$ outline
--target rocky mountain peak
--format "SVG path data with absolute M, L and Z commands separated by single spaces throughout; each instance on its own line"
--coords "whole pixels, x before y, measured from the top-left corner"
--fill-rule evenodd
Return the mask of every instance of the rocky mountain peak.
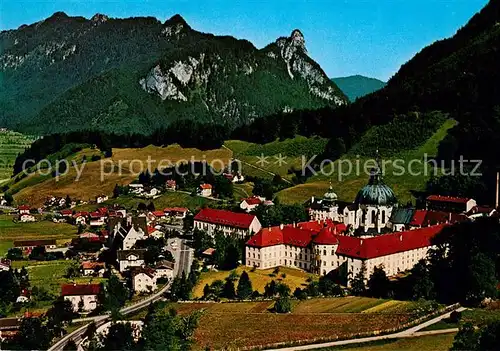
M 162 34 L 164 34 L 166 38 L 170 37 L 175 37 L 178 39 L 182 33 L 186 31 L 191 29 L 191 28 L 184 19 L 181 15 L 177 14 L 173 15 L 170 19 L 166 20 L 163 26 Z
M 290 39 L 293 45 L 300 47 L 305 51 L 305 39 L 302 33 L 299 29 L 294 29 L 291 34 Z

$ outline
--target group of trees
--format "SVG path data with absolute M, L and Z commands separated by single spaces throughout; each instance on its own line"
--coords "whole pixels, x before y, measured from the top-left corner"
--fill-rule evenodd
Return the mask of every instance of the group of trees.
M 180 278 L 178 276 L 174 277 L 171 287 L 170 292 L 170 298 L 172 301 L 185 300 L 189 300 L 191 297 L 192 290 L 198 281 L 200 274 L 200 269 L 198 260 L 193 260 L 189 273 L 186 277 L 185 271 L 183 271 Z
M 209 285 L 206 284 L 203 291 L 203 299 L 208 300 L 219 300 L 219 298 L 234 299 L 249 299 L 253 293 L 252 284 L 247 272 L 245 270 L 239 277 L 236 271 L 232 271 L 224 281 L 220 280 L 216 280 Z M 237 281 L 237 285 L 235 285 Z
M 230 270 L 235 268 L 243 261 L 245 240 L 232 236 L 227 236 L 223 233 L 218 231 L 212 236 L 204 231 L 198 229 L 194 229 L 193 234 L 193 247 L 197 255 L 199 255 L 205 250 L 209 248 L 215 248 L 215 253 L 211 259 L 218 268 L 224 270 Z
M 86 333 L 88 340 L 86 349 L 90 351 L 121 350 L 189 350 L 193 342 L 193 335 L 197 327 L 201 312 L 197 311 L 187 315 L 178 315 L 176 311 L 172 309 L 167 310 L 165 303 L 157 302 L 149 306 L 147 315 L 144 319 L 144 325 L 138 339 L 134 337 L 134 331 L 132 325 L 127 322 L 119 322 L 113 321 L 105 335 L 97 334 L 95 325 L 91 324 Z
M 301 222 L 308 221 L 309 219 L 306 209 L 303 205 L 299 204 L 289 205 L 284 205 L 275 200 L 274 206 L 259 205 L 253 212 L 258 218 L 263 227 L 275 226 L 282 224 L 289 224 Z
M 463 324 L 456 335 L 452 346 L 450 350 L 456 351 L 463 350 L 473 351 L 488 350 L 500 350 L 500 321 L 493 321 L 485 325 L 478 329 L 476 329 L 472 323 L 468 322 Z

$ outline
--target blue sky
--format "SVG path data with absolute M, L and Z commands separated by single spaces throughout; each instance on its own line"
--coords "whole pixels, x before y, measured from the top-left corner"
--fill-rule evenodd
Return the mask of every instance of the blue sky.
M 486 4 L 487 0 L 334 0 L 327 1 L 315 0 L 264 1 L 212 0 L 189 1 L 181 0 L 124 0 L 120 1 L 78 0 L 61 1 L 57 0 L 32 1 L 26 0 L 0 0 L 0 29 L 11 29 L 43 19 L 58 11 L 63 11 L 70 15 L 80 15 L 88 18 L 98 12 L 114 17 L 153 16 L 163 21 L 177 13 L 181 14 L 194 29 L 215 34 L 223 34 L 248 39 L 260 48 L 280 36 L 289 35 L 293 29 L 298 28 L 303 32 L 310 56 L 318 62 L 330 77 L 360 74 L 386 80 L 395 73 L 402 64 L 427 45 L 435 41 L 452 35 Z

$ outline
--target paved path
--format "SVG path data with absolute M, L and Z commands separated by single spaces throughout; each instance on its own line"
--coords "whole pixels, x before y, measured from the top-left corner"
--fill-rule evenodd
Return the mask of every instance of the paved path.
M 394 339 L 414 337 L 418 337 L 428 335 L 444 334 L 458 331 L 458 328 L 445 329 L 419 332 L 419 330 L 423 329 L 444 319 L 450 317 L 451 311 L 442 315 L 403 331 L 391 334 L 369 337 L 337 341 L 315 344 L 283 348 L 275 349 L 267 349 L 271 351 L 289 351 L 310 350 L 352 344 L 356 344 L 377 341 L 388 339 Z M 466 309 L 461 307 L 455 310 L 458 311 L 462 311 Z

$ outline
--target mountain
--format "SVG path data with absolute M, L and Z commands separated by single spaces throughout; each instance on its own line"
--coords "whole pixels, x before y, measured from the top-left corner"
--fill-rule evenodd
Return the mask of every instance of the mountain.
M 345 77 L 332 78 L 332 80 L 344 93 L 348 97 L 350 101 L 354 101 L 358 98 L 367 95 L 384 87 L 386 83 L 380 80 L 373 78 L 367 77 L 360 75 L 354 75 Z
M 247 41 L 227 36 L 217 36 L 193 30 L 179 14 L 163 23 L 152 17 L 117 19 L 98 14 L 89 19 L 68 16 L 60 11 L 45 20 L 0 33 L 0 66 L 3 82 L 0 92 L 0 103 L 3 107 L 0 117 L 0 125 L 40 134 L 88 129 L 95 129 L 117 133 L 137 132 L 146 134 L 175 120 L 190 119 L 227 125 L 232 127 L 275 112 L 346 104 L 348 100 L 336 85 L 330 81 L 320 66 L 308 56 L 304 37 L 299 30 L 294 30 L 289 37 L 282 37 L 260 50 Z

